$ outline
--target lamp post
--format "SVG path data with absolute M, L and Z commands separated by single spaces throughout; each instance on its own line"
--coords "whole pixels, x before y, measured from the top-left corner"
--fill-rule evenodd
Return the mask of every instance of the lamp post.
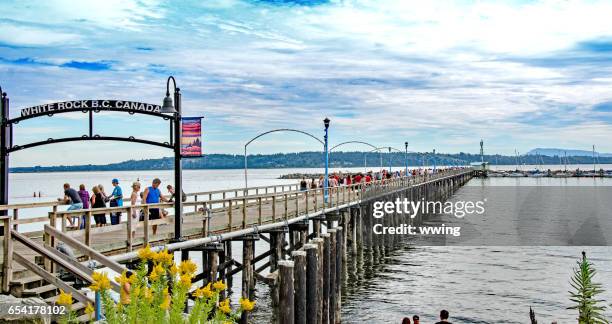
M 10 145 L 9 140 L 9 135 L 7 127 L 7 121 L 9 117 L 9 99 L 0 86 L 0 152 L 0 205 L 4 205 L 8 204 L 8 183 L 9 169 L 8 146 Z M 0 216 L 7 215 L 7 211 L 0 211 Z
M 326 205 L 328 201 L 328 180 L 329 172 L 328 174 L 329 160 L 328 139 L 328 132 L 330 121 L 330 119 L 326 117 L 323 121 L 324 122 L 325 132 L 324 139 L 325 161 L 325 168 L 324 189 L 324 201 Z
M 392 160 L 391 151 L 391 147 L 388 148 L 389 156 L 389 174 L 391 174 L 392 170 Z
M 183 241 L 182 234 L 182 176 L 181 153 L 181 96 L 180 89 L 176 85 L 176 81 L 172 75 L 167 80 L 167 89 L 165 99 L 164 97 L 161 113 L 174 114 L 174 175 L 175 183 L 174 206 L 175 221 L 174 224 L 174 235 L 173 242 Z M 172 79 L 174 90 L 174 105 L 173 100 L 170 96 L 170 82 Z
M 433 165 L 433 169 L 432 173 L 436 173 L 436 159 L 435 157 L 436 151 L 437 150 L 433 149 L 432 161 Z
M 409 144 L 406 140 L 405 145 L 405 175 L 403 176 L 408 176 L 408 146 Z

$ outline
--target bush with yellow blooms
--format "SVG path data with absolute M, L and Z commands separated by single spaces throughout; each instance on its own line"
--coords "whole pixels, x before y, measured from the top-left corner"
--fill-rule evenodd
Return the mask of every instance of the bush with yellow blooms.
M 232 309 L 229 299 L 221 299 L 221 293 L 227 289 L 226 283 L 220 281 L 209 283 L 203 287 L 192 290 L 192 280 L 196 275 L 197 266 L 192 260 L 182 261 L 179 265 L 175 264 L 173 254 L 165 250 L 154 252 L 148 244 L 145 248 L 139 250 L 138 255 L 141 261 L 137 269 L 129 277 L 126 271 L 114 279 L 121 288 L 119 302 L 115 302 L 110 293 L 111 285 L 110 280 L 104 272 L 95 272 L 92 276 L 93 282 L 89 288 L 93 291 L 100 293 L 102 305 L 102 314 L 106 323 L 113 324 L 125 323 L 136 324 L 142 323 L 199 324 L 235 323 L 239 320 L 242 312 L 253 311 L 256 302 L 241 298 L 239 302 L 239 307 Z M 72 323 L 77 321 L 74 312 L 70 312 L 61 318 L 62 323 Z M 62 292 L 58 300 L 68 305 L 72 303 L 72 297 Z M 186 313 L 187 300 L 191 295 L 194 300 L 193 307 Z M 86 312 L 93 321 L 93 305 L 87 304 Z

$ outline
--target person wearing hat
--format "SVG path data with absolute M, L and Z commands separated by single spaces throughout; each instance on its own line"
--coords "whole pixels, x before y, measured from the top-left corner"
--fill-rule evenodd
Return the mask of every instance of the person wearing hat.
M 110 198 L 110 207 L 119 207 L 123 206 L 123 196 L 121 187 L 119 185 L 119 180 L 115 178 L 116 179 L 112 179 L 112 184 L 114 188 Z M 121 218 L 122 214 L 121 212 L 111 212 L 111 225 L 115 225 L 120 223 Z

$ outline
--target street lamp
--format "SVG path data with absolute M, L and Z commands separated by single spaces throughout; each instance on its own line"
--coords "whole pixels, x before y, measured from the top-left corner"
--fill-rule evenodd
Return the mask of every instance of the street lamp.
M 409 144 L 406 140 L 405 145 L 405 176 L 408 176 L 408 146 Z
M 432 173 L 436 173 L 436 159 L 435 157 L 436 151 L 437 150 L 433 149 L 432 161 L 433 165 L 433 169 Z
M 388 148 L 389 156 L 389 173 L 391 173 L 392 165 L 391 147 Z
M 9 117 L 9 99 L 0 86 L 0 152 L 0 205 L 8 205 L 8 184 L 9 168 L 8 147 L 10 144 L 8 138 L 7 125 L 6 121 Z M 0 211 L 0 216 L 7 215 L 7 211 Z M 9 229 L 3 229 L 6 231 Z
M 325 161 L 325 168 L 324 189 L 324 201 L 327 205 L 328 199 L 328 180 L 329 172 L 328 174 L 329 160 L 328 139 L 328 132 L 330 121 L 330 119 L 326 117 L 323 121 L 324 122 L 325 132 L 324 139 Z
M 173 242 L 183 241 L 182 234 L 182 176 L 181 153 L 181 96 L 180 89 L 176 85 L 176 79 L 171 75 L 167 80 L 167 89 L 165 98 L 163 99 L 163 103 L 161 113 L 172 114 L 174 115 L 174 141 L 174 174 L 175 184 L 174 205 L 175 223 Z M 170 83 L 171 79 L 173 83 L 174 93 L 173 95 L 174 101 L 170 96 Z

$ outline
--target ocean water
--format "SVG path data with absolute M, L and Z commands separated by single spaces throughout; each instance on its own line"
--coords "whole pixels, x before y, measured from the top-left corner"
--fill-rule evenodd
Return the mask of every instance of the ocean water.
M 585 251 L 597 270 L 595 281 L 601 283 L 606 292 L 600 296 L 608 307 L 612 302 L 612 246 L 548 246 L 528 245 L 516 246 L 498 243 L 492 238 L 488 245 L 470 245 L 434 246 L 420 240 L 406 240 L 402 247 L 377 264 L 361 262 L 362 273 L 348 273 L 349 284 L 343 303 L 342 312 L 344 323 L 400 323 L 404 316 L 419 315 L 423 324 L 436 322 L 440 310 L 445 309 L 451 313 L 450 321 L 454 323 L 529 323 L 529 307 L 534 308 L 539 323 L 576 323 L 576 311 L 567 309 L 571 304 L 568 292 L 571 288 L 569 281 L 581 253 Z M 612 179 L 574 178 L 565 179 L 551 178 L 491 178 L 487 179 L 472 179 L 467 185 L 456 192 L 452 199 L 471 199 L 475 191 L 470 189 L 477 187 L 486 195 L 501 186 L 523 188 L 543 187 L 541 191 L 534 190 L 531 199 L 535 201 L 546 199 L 547 187 L 554 188 L 565 187 L 578 188 L 607 187 L 612 186 Z M 540 212 L 538 206 L 525 204 L 521 212 L 527 214 Z M 574 206 L 584 211 L 578 218 L 585 217 L 593 210 L 590 205 Z M 478 221 L 473 226 L 487 226 L 487 222 Z M 605 313 L 612 319 L 612 308 Z

